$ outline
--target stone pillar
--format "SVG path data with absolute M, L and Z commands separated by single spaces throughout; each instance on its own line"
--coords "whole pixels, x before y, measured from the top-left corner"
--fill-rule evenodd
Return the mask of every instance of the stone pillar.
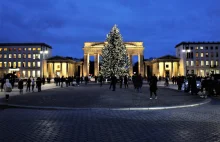
M 84 63 L 83 76 L 88 76 L 89 74 L 89 54 L 84 54 Z
M 69 74 L 68 68 L 69 70 L 69 64 L 70 63 L 66 62 L 66 74 L 67 78 L 69 75 L 68 72 Z
M 170 78 L 174 77 L 173 76 L 173 61 L 171 61 L 171 67 Z
M 133 68 L 132 55 L 128 55 L 129 60 L 130 62 L 129 75 L 132 76 L 133 74 Z
M 140 54 L 138 56 L 138 69 L 139 75 L 140 73 L 143 77 L 144 73 L 144 67 L 143 60 L 143 56 L 144 55 Z
M 62 62 L 60 62 L 60 69 L 61 69 L 60 74 L 61 78 L 63 75 L 63 71 L 62 66 Z
M 163 62 L 164 66 L 163 71 L 164 77 L 166 77 L 166 70 L 165 63 L 167 62 Z
M 99 54 L 95 54 L 94 57 L 94 75 L 97 76 L 98 76 L 99 72 Z
M 53 61 L 52 66 L 52 70 L 51 68 L 52 72 L 53 77 L 55 77 L 55 66 Z
M 80 77 L 84 75 L 81 73 L 83 73 L 82 69 L 83 71 L 83 68 L 81 64 L 80 67 Z

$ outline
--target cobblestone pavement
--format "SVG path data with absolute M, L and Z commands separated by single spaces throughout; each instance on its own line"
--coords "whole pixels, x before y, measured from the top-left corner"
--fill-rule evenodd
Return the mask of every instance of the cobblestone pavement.
M 42 110 L 20 109 L 6 109 L 0 111 L 0 142 L 56 142 L 60 141 L 65 142 L 129 142 L 203 142 L 220 142 L 220 105 L 219 100 L 213 100 L 211 103 L 197 107 L 165 110 L 143 111 L 124 111 L 102 110 Z
M 62 107 L 85 108 L 119 108 L 142 107 L 154 107 L 167 106 L 182 105 L 198 103 L 205 101 L 197 96 L 193 96 L 186 93 L 175 90 L 164 88 L 158 88 L 158 98 L 156 101 L 155 99 L 151 100 L 149 98 L 149 87 L 146 85 L 143 86 L 142 93 L 138 93 L 134 90 L 131 84 L 129 89 L 121 89 L 117 88 L 115 92 L 111 91 L 108 87 L 110 85 L 104 85 L 101 87 L 97 84 L 90 84 L 86 86 L 84 85 L 77 87 L 73 87 L 73 86 L 55 89 L 45 90 L 39 93 L 32 93 L 10 97 L 9 104 L 25 105 L 36 106 L 47 106 Z M 6 103 L 4 98 L 0 100 L 1 103 Z

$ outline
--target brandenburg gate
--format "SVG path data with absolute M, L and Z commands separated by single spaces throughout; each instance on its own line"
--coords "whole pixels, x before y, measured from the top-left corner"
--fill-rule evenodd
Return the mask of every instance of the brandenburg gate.
M 83 72 L 83 76 L 88 76 L 89 74 L 89 66 L 90 68 L 89 60 L 90 56 L 94 56 L 94 75 L 98 77 L 99 71 L 100 56 L 102 53 L 102 49 L 107 42 L 85 42 L 84 45 L 83 49 L 84 51 L 84 59 Z M 143 44 L 143 42 L 124 42 L 124 43 L 126 47 L 127 51 L 131 66 L 130 65 L 129 74 L 131 77 L 133 74 L 133 69 L 132 56 L 138 55 L 138 72 L 144 75 L 144 64 L 143 59 L 144 61 L 143 53 L 144 49 Z

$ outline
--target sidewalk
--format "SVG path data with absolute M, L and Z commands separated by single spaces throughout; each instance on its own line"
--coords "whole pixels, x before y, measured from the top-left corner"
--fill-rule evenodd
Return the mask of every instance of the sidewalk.
M 60 86 L 56 86 L 56 84 L 52 83 L 48 84 L 42 85 L 41 89 L 42 91 L 50 89 L 59 88 L 60 88 Z M 15 96 L 20 95 L 19 90 L 17 87 L 17 86 L 13 88 L 12 92 L 10 92 L 10 96 Z M 0 99 L 5 97 L 5 92 L 0 92 Z M 33 91 L 29 92 L 26 92 L 26 86 L 24 86 L 23 93 L 23 94 L 30 93 Z M 35 92 L 37 92 L 37 90 L 36 85 L 34 89 L 35 89 Z

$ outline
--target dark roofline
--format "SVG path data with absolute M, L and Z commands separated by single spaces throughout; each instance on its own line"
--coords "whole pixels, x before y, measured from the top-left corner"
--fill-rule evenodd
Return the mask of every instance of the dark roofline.
M 212 42 L 182 42 L 176 45 L 175 48 L 176 48 L 181 45 L 192 44 L 220 44 L 220 41 L 215 41 L 217 42 L 214 41 Z
M 0 43 L 0 46 L 37 46 L 35 45 L 40 46 L 45 46 L 52 49 L 53 48 L 49 45 L 44 43 Z

